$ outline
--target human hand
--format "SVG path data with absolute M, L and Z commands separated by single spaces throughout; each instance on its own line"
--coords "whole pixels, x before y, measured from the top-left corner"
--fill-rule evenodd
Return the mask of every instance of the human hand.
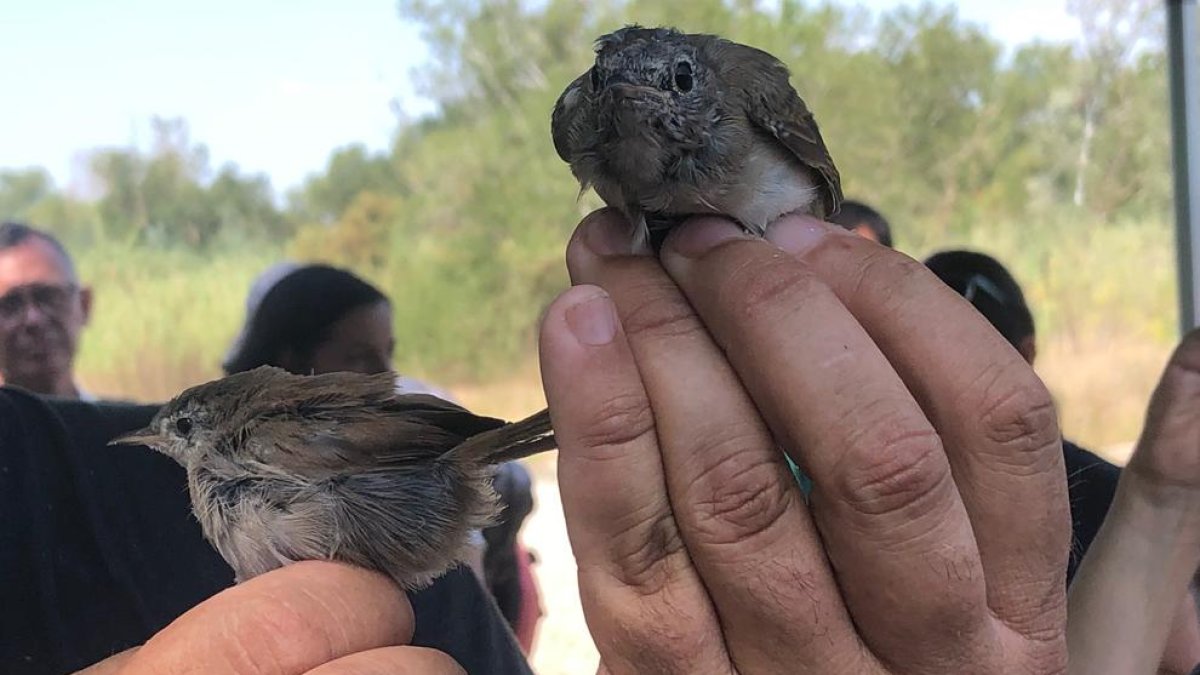
M 787 217 L 767 231 L 770 242 L 743 236 L 731 223 L 713 218 L 695 219 L 669 238 L 660 261 L 629 254 L 628 226 L 610 209 L 584 219 L 566 253 L 574 284 L 546 312 L 540 339 L 543 378 L 560 448 L 559 478 L 585 613 L 606 673 L 874 673 L 1063 672 L 1066 666 L 1064 584 L 1070 527 L 1060 437 L 1050 395 L 1020 356 L 965 301 L 912 259 L 808 218 Z M 804 502 L 780 454 L 781 446 L 816 484 L 810 505 Z
M 138 648 L 124 652 L 82 671 L 80 675 L 125 675 L 191 673 L 350 675 L 425 673 L 443 675 L 464 673 L 452 658 L 436 650 L 407 646 L 413 632 L 413 612 L 404 593 L 384 576 L 349 566 L 323 562 L 300 562 L 259 576 L 218 594 L 190 610 Z
M 1200 331 L 1187 335 L 1173 355 L 1152 398 L 1141 437 L 1123 473 L 1107 517 L 1080 566 L 1069 595 L 1069 641 L 1072 673 L 1150 673 L 1158 663 L 1162 672 L 1188 672 L 1200 659 L 1200 638 L 1196 609 L 1188 591 L 1189 581 L 1200 563 Z

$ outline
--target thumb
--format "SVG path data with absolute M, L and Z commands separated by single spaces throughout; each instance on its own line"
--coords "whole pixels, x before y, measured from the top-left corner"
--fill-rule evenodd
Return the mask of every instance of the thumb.
M 1152 484 L 1164 487 L 1200 488 L 1200 330 L 1195 330 L 1186 335 L 1173 354 L 1152 397 L 1142 434 L 1128 468 Z

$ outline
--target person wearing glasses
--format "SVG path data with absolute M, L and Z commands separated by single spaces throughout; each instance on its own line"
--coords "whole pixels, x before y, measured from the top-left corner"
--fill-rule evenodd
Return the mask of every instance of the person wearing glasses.
M 80 388 L 74 377 L 74 363 L 81 334 L 88 321 L 92 303 L 91 289 L 80 284 L 73 261 L 61 243 L 50 234 L 21 223 L 6 222 L 0 225 L 0 382 L 26 389 L 34 393 L 72 399 L 95 400 L 92 396 Z

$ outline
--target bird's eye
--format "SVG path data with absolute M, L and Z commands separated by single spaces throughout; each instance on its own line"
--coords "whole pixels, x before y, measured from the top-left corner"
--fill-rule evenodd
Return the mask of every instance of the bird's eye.
M 593 67 L 590 72 L 590 81 L 593 91 L 598 91 L 601 86 L 601 80 L 599 72 L 597 68 Z
M 187 437 L 191 432 L 193 428 L 193 423 L 191 419 L 187 417 L 181 417 L 175 421 L 175 427 L 177 432 L 180 436 Z
M 675 87 L 681 92 L 686 93 L 690 91 L 694 86 L 692 67 L 690 63 L 686 61 L 681 61 L 675 65 L 674 79 Z

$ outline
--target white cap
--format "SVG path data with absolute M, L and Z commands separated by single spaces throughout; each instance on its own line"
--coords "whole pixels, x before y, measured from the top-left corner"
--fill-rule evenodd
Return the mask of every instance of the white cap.
M 225 355 L 224 362 L 229 363 L 241 349 L 247 336 L 255 314 L 262 301 L 269 291 L 284 278 L 302 266 L 299 262 L 284 261 L 271 266 L 263 271 L 253 282 L 247 295 L 245 306 L 245 316 L 242 326 Z

